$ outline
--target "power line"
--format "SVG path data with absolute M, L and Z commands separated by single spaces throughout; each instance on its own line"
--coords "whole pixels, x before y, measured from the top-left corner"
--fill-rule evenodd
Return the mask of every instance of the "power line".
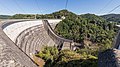
M 38 10 L 40 10 L 42 12 L 40 8 L 37 0 L 35 0 Z
M 17 8 L 21 8 L 19 9 L 22 10 L 25 14 L 25 12 L 20 6 L 17 2 L 18 1 L 14 0 L 15 4 L 19 7 Z
M 68 4 L 68 0 L 66 0 L 65 9 L 67 9 Z
M 120 7 L 120 5 L 117 6 L 107 13 L 110 13 L 114 11 L 116 9 Z
M 98 13 L 101 13 L 110 3 L 114 0 L 110 0 L 104 7 L 100 9 Z
M 5 10 L 11 11 L 9 12 L 14 14 L 14 11 L 13 11 L 4 5 L 5 4 L 0 3 L 1 6 L 5 8 L 7 9 Z

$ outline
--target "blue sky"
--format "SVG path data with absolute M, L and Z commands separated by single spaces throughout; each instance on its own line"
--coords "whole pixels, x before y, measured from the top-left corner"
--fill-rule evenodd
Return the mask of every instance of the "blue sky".
M 0 15 L 7 15 L 22 14 L 47 14 L 57 11 L 64 9 L 65 7 L 66 0 L 0 0 Z M 68 0 L 68 4 L 67 9 L 77 14 L 81 14 L 90 13 L 101 15 L 102 14 L 106 14 L 111 10 L 117 6 L 120 5 L 120 0 Z M 120 7 L 118 8 L 111 13 L 113 13 L 120 14 Z

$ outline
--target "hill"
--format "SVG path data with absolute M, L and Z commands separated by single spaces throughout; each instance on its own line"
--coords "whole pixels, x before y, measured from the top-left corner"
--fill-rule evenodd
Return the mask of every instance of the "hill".
M 92 14 L 85 14 L 83 15 L 79 15 L 78 17 L 74 18 L 70 16 L 69 18 L 65 17 L 67 18 L 65 19 L 56 25 L 55 30 L 56 33 L 61 36 L 67 39 L 70 39 L 76 42 L 80 43 L 84 45 L 88 44 L 87 42 L 91 41 L 90 42 L 92 43 L 88 45 L 92 45 L 96 44 L 100 46 L 101 45 L 102 47 L 103 43 L 106 50 L 106 48 L 110 48 L 111 47 L 114 36 L 116 30 L 115 25 L 115 23 L 111 23 L 108 21 L 107 21 L 103 18 L 99 16 Z
M 79 15 L 83 18 L 85 18 L 92 21 L 105 21 L 105 19 L 101 17 L 94 14 L 88 14 L 90 13 L 81 15 Z
M 62 15 L 63 16 L 69 17 L 68 16 L 76 17 L 77 15 L 67 10 L 59 10 L 61 11 L 54 12 L 50 14 L 46 14 L 44 15 L 40 14 L 42 15 L 38 14 L 37 13 L 36 18 L 39 19 L 61 19 Z M 34 19 L 35 17 L 35 15 L 27 14 L 16 14 L 14 15 L 10 18 L 17 19 Z
M 12 16 L 11 15 L 11 19 L 34 19 L 35 17 L 35 15 L 31 14 L 16 14 Z
M 101 16 L 102 17 L 108 21 L 119 22 L 120 22 L 120 14 L 110 14 Z
M 0 19 L 8 19 L 12 16 L 7 15 L 0 15 Z

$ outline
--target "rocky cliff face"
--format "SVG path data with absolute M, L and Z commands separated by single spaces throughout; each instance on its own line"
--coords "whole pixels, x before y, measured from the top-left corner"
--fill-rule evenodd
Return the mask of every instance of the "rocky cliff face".
M 114 49 L 109 49 L 103 52 L 100 52 L 98 58 L 98 67 L 120 67 L 120 50 Z

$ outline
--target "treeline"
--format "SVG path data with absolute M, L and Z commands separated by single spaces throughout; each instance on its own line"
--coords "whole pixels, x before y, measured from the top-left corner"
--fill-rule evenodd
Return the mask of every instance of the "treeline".
M 106 15 L 100 16 L 106 19 L 107 21 L 118 22 L 120 23 L 120 14 L 108 14 Z
M 15 15 L 14 15 L 10 18 L 13 19 L 36 19 L 34 18 L 39 19 L 43 19 L 48 18 L 46 19 L 51 19 L 56 18 L 51 14 L 47 15 L 49 14 L 43 15 L 35 14 L 37 15 L 33 14 L 35 15 L 27 14 L 17 14 Z
M 8 19 L 12 17 L 8 15 L 0 15 L 0 19 Z
M 73 16 L 74 15 L 75 17 L 75 14 L 71 12 L 70 12 L 67 10 L 60 10 L 62 11 L 55 12 L 51 14 L 47 14 L 43 15 L 42 13 L 42 15 L 38 14 L 34 15 L 36 14 L 33 15 L 29 14 L 17 14 L 12 16 L 11 18 L 14 19 L 36 19 L 34 18 L 39 19 L 61 19 L 63 15 L 64 16 L 71 16 L 69 15 Z
M 66 17 L 67 16 L 74 16 L 72 15 L 76 16 L 77 15 L 67 10 L 59 10 L 61 11 L 54 12 L 50 14 L 16 14 L 12 16 L 6 15 L 0 15 L 0 19 L 36 19 L 34 18 L 39 19 L 61 19 L 63 15 L 64 16 Z M 100 19 L 103 20 L 102 18 L 106 19 L 107 21 L 116 22 L 120 22 L 120 14 L 108 14 L 106 15 L 98 16 L 97 19 L 98 17 L 100 21 Z M 86 16 L 79 15 L 82 16 L 83 18 L 90 18 L 88 19 L 93 19 L 96 17 L 93 16 L 94 18 L 91 17 L 91 18 L 89 16 L 89 14 Z M 79 16 L 78 14 L 77 16 Z M 88 16 L 89 17 L 87 17 L 87 16 Z

